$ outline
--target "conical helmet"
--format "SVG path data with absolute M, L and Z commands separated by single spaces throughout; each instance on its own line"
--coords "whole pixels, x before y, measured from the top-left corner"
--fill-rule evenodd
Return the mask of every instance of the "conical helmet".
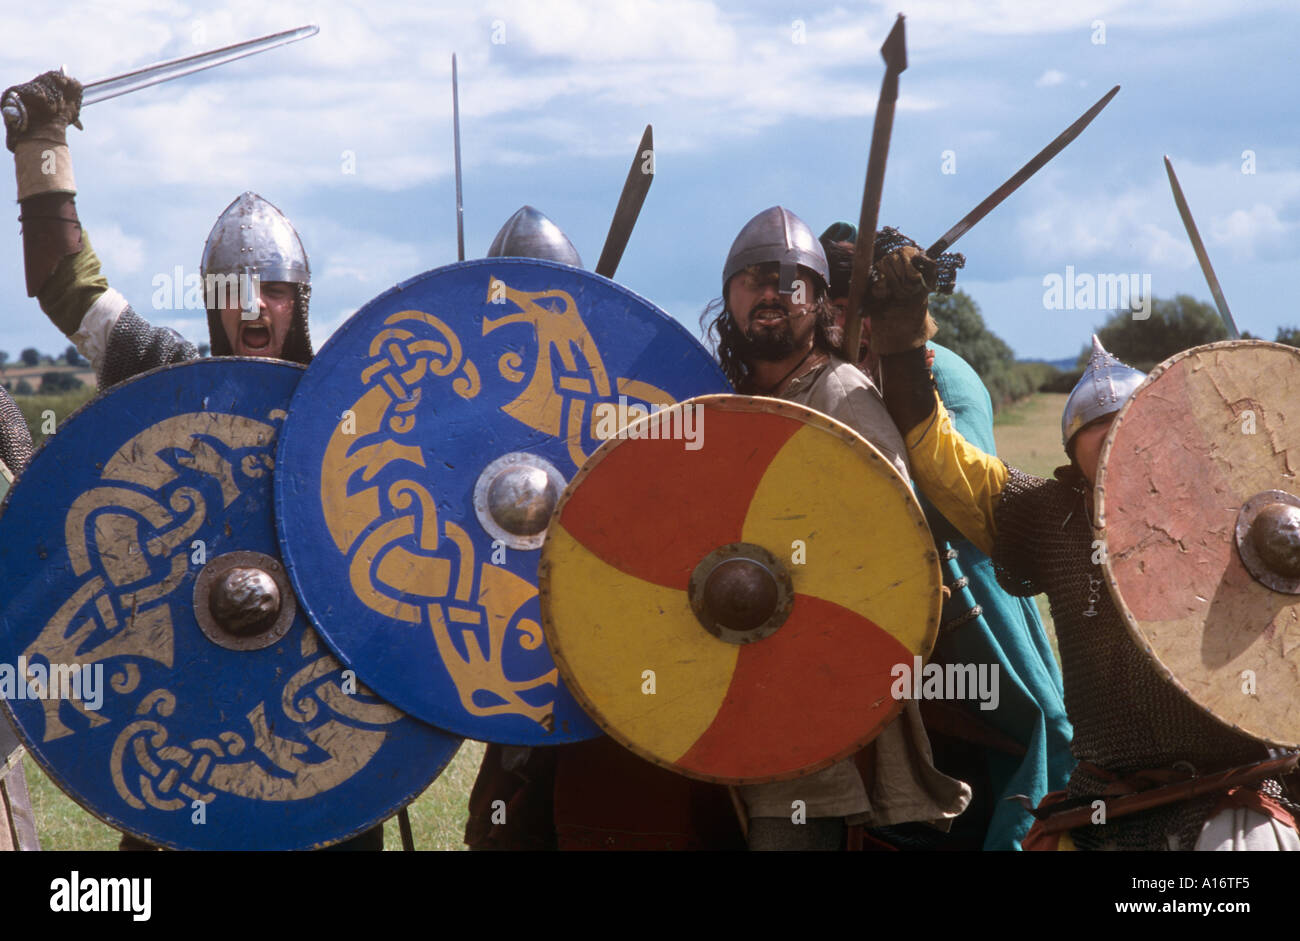
M 306 253 L 298 233 L 285 215 L 271 203 L 253 192 L 245 192 L 233 201 L 219 216 L 206 241 L 201 266 L 205 279 L 208 274 L 238 274 L 249 272 L 266 282 L 310 283 L 310 271 Z
M 497 233 L 487 253 L 487 257 L 520 257 L 550 260 L 581 268 L 582 262 L 576 249 L 562 230 L 545 215 L 527 204 L 511 216 Z
M 207 300 L 212 355 L 229 355 L 232 348 L 221 324 L 220 313 L 214 305 L 211 276 L 249 275 L 259 282 L 287 282 L 297 285 L 294 319 L 281 351 L 283 359 L 306 364 L 312 360 L 312 353 L 307 320 L 310 295 L 310 271 L 308 258 L 300 237 L 290 221 L 279 209 L 256 193 L 245 191 L 220 214 L 205 243 L 201 265 Z
M 821 278 L 824 286 L 830 285 L 829 266 L 821 244 L 808 225 L 793 213 L 778 205 L 759 213 L 746 223 L 731 246 L 725 265 L 722 279 L 724 295 L 728 281 L 738 272 L 752 265 L 776 262 L 780 264 L 780 292 L 791 293 L 797 276 L 797 266 L 802 265 L 816 272 Z
M 1095 333 L 1092 337 L 1093 350 L 1082 376 L 1069 395 L 1062 417 L 1062 432 L 1063 444 L 1068 451 L 1070 441 L 1080 429 L 1097 419 L 1119 411 L 1127 400 L 1146 377 L 1145 373 L 1124 364 L 1104 349 Z

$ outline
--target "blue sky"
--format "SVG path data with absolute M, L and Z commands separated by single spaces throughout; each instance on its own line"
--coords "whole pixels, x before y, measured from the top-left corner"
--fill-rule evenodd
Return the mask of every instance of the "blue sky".
M 304 239 L 313 265 L 313 337 L 317 345 L 354 310 L 398 281 L 456 259 L 449 55 L 459 53 L 467 254 L 481 256 L 504 219 L 525 202 L 544 211 L 569 234 L 589 267 L 595 264 L 634 149 L 646 122 L 655 127 L 657 175 L 617 277 L 697 331 L 699 310 L 719 291 L 720 270 L 735 232 L 757 211 L 783 203 L 820 231 L 834 219 L 856 219 L 883 64 L 877 51 L 897 12 L 907 14 L 909 69 L 903 74 L 880 218 L 928 245 L 1115 83 L 1123 90 L 1083 136 L 957 244 L 968 260 L 957 283 L 977 300 L 988 322 L 1022 357 L 1072 357 L 1107 311 L 1046 309 L 1044 278 L 1065 273 L 1150 275 L 1154 295 L 1210 298 L 1169 194 L 1161 157 L 1171 155 L 1240 327 L 1271 339 L 1279 325 L 1300 323 L 1291 303 L 1300 221 L 1300 128 L 1293 99 L 1300 12 L 1287 3 L 1062 2 L 724 3 L 705 0 L 460 3 L 226 2 L 70 2 L 36 18 L 15 0 L 3 0 L 5 86 L 61 64 L 84 81 L 308 22 L 321 26 L 317 37 L 234 64 L 85 109 L 85 132 L 69 131 L 81 214 L 110 280 L 148 318 L 205 339 L 203 312 L 153 308 L 155 276 L 196 271 L 204 239 L 217 214 L 243 189 L 256 190 L 288 213 Z M 7 250 L 0 250 L 0 349 L 62 351 L 67 342 L 24 294 L 16 205 Z M 944 151 L 953 151 L 956 173 L 944 173 Z

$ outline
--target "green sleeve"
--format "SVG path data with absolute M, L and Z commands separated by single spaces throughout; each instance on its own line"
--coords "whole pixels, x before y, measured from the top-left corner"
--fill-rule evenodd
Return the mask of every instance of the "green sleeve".
M 67 337 L 78 331 L 83 316 L 108 289 L 108 284 L 100 269 L 100 263 L 90 243 L 89 236 L 82 230 L 82 249 L 78 252 L 64 257 L 38 293 L 38 300 L 43 311 Z

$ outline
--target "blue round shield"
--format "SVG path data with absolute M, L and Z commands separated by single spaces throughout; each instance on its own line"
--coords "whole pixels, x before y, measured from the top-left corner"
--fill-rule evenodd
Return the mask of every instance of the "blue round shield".
M 273 518 L 274 451 L 303 368 L 287 363 L 224 357 L 153 370 L 92 401 L 47 439 L 8 496 L 0 520 L 0 566 L 6 587 L 0 602 L 0 694 L 28 748 L 59 786 L 103 822 L 159 845 L 177 849 L 311 849 L 340 841 L 378 824 L 419 794 L 444 768 L 460 741 L 386 704 L 336 660 L 307 621 L 280 560 Z
M 532 259 L 494 258 L 449 265 L 404 282 L 366 304 L 323 346 L 299 385 L 280 444 L 277 495 L 281 544 L 297 593 L 330 646 L 381 695 L 411 714 L 460 735 L 505 744 L 559 744 L 595 737 L 600 730 L 565 689 L 544 641 L 537 587 L 539 551 L 555 502 L 588 455 L 630 422 L 667 404 L 730 387 L 710 354 L 683 327 L 648 301 L 604 278 L 573 267 Z M 702 430 L 680 424 L 659 429 L 692 447 Z

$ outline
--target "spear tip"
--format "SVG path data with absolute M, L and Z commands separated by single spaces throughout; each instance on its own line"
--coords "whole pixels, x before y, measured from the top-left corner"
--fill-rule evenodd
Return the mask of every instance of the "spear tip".
M 900 12 L 897 16 L 895 23 L 881 47 L 881 54 L 889 70 L 899 72 L 903 71 L 907 68 L 907 64 L 904 16 Z

